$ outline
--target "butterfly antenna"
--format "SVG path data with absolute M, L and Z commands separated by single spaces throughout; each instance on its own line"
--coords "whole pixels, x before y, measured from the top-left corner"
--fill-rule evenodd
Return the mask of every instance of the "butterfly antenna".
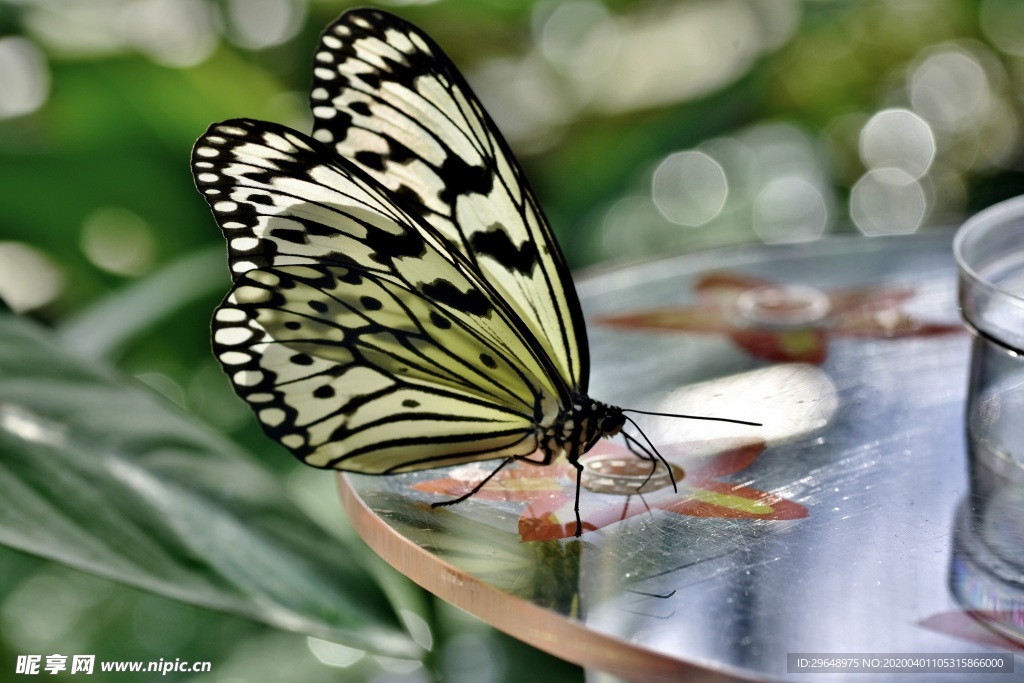
M 764 426 L 760 423 L 727 418 L 668 413 L 647 411 L 634 409 L 622 409 L 622 412 L 629 412 L 646 415 L 679 418 L 701 420 L 725 422 L 751 426 Z

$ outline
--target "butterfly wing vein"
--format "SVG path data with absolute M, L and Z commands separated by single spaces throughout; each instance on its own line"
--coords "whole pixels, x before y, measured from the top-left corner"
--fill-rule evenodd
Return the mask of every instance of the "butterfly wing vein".
M 240 396 L 251 404 L 263 429 L 310 465 L 370 473 L 391 473 L 508 456 L 525 457 L 544 447 L 543 434 L 586 389 L 587 355 L 582 317 L 563 257 L 520 169 L 486 113 L 451 62 L 427 36 L 395 17 L 372 10 L 349 11 L 323 33 L 315 62 L 311 100 L 315 123 L 312 138 L 272 123 L 239 119 L 212 125 L 193 150 L 193 174 L 226 237 L 234 286 L 213 317 L 213 349 Z

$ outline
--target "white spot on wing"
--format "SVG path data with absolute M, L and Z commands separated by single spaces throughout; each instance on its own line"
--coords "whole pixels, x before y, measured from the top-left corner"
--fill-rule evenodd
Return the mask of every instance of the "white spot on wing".
M 430 55 L 430 50 L 428 46 L 419 35 L 415 34 L 410 34 L 409 38 L 414 45 L 422 51 Z
M 235 346 L 244 343 L 252 338 L 251 332 L 244 328 L 238 327 L 224 327 L 216 330 L 214 334 L 214 342 L 228 346 Z
M 229 351 L 219 355 L 219 360 L 226 365 L 239 365 L 244 364 L 252 360 L 252 358 L 249 354 L 236 351 Z
M 264 372 L 257 370 L 243 370 L 234 374 L 232 378 L 235 384 L 246 387 L 254 386 L 260 383 L 264 377 Z M 252 396 L 250 395 L 247 400 L 252 401 Z
M 414 51 L 415 47 L 407 35 L 397 30 L 388 30 L 386 33 L 387 42 L 399 51 L 406 52 L 410 52 Z
M 267 408 L 259 411 L 259 420 L 268 426 L 275 427 L 284 422 L 286 415 L 283 410 L 276 408 Z
M 239 237 L 231 240 L 231 247 L 239 251 L 248 251 L 256 248 L 259 244 L 259 240 L 251 237 Z
M 235 308 L 219 308 L 214 315 L 215 319 L 222 322 L 243 322 L 247 317 L 243 310 Z

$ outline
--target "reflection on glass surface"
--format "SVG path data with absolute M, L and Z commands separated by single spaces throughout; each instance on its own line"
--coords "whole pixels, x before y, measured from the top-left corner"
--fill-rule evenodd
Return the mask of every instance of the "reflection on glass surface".
M 704 439 L 734 435 L 739 431 L 762 439 L 769 444 L 806 435 L 826 426 L 838 408 L 839 402 L 834 384 L 825 372 L 814 366 L 803 364 L 782 364 L 680 388 L 662 398 L 655 409 L 662 412 L 737 418 L 761 423 L 762 427 L 745 427 L 722 423 L 693 423 L 683 420 L 663 421 L 652 430 L 659 440 L 681 440 L 697 431 Z
M 688 284 L 697 301 L 649 308 L 645 301 L 639 309 L 602 315 L 596 318 L 598 325 L 626 329 L 663 331 L 692 335 L 726 335 L 736 345 L 755 357 L 768 361 L 822 364 L 827 360 L 830 343 L 846 338 L 870 338 L 895 340 L 907 337 L 924 337 L 963 333 L 963 327 L 925 318 L 914 307 L 915 287 L 907 285 L 881 285 L 834 289 L 821 289 L 792 281 L 775 281 L 729 270 L 708 270 Z

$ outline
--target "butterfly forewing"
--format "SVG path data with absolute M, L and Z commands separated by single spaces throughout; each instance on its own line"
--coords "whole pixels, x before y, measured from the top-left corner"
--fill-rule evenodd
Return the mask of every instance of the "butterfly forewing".
M 264 429 L 310 464 L 373 473 L 391 472 L 533 453 L 538 447 L 538 425 L 550 423 L 558 414 L 563 388 L 547 359 L 539 359 L 497 291 L 431 227 L 410 213 L 370 179 L 312 139 L 274 124 L 237 120 L 212 126 L 196 145 L 193 155 L 194 174 L 228 240 L 234 288 L 214 316 L 214 349 L 240 395 L 252 404 Z
M 502 137 L 460 74 L 432 40 L 410 24 L 374 9 L 348 11 L 324 32 L 315 60 L 311 98 L 315 137 L 355 163 L 417 211 L 471 261 L 530 329 L 531 336 L 551 360 L 567 387 L 585 393 L 589 362 L 581 311 L 564 259 L 523 175 Z
M 313 139 L 279 125 L 251 120 L 233 120 L 214 125 L 196 144 L 192 158 L 197 181 L 224 232 L 229 246 L 229 263 L 233 277 L 257 267 L 309 264 L 337 264 L 368 269 L 429 299 L 467 321 L 488 343 L 519 359 L 550 393 L 564 395 L 561 379 L 547 360 L 518 329 L 513 331 L 515 318 L 507 309 L 506 303 L 465 259 L 454 253 L 446 240 L 395 203 L 387 193 L 346 160 L 337 158 Z

